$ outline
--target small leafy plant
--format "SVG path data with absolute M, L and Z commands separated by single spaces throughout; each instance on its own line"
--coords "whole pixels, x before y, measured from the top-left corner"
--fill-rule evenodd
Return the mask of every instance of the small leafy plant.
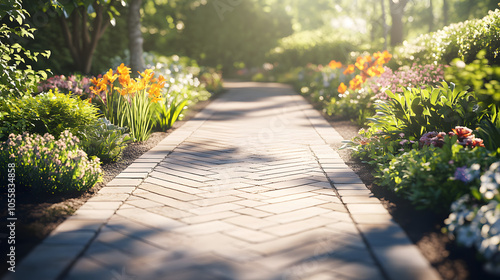
M 60 134 L 58 141 L 51 134 L 39 135 L 33 135 L 26 132 L 18 135 L 10 134 L 8 140 L 0 144 L 0 166 L 6 171 L 8 164 L 15 163 L 15 182 L 20 190 L 29 191 L 36 193 L 46 193 L 50 194 L 79 192 L 88 190 L 101 180 L 102 174 L 100 167 L 100 163 L 98 158 L 88 158 L 87 154 L 79 148 L 78 139 L 67 130 Z M 1 177 L 1 182 L 7 182 L 7 172 L 2 172 Z M 2 184 L 2 186 L 7 186 L 7 184 Z
M 95 156 L 99 158 L 101 162 L 105 163 L 114 162 L 121 156 L 122 152 L 127 146 L 127 145 L 132 139 L 127 133 L 127 129 L 113 125 L 110 121 L 104 118 L 101 118 L 92 125 L 85 128 L 85 130 L 81 132 L 81 146 L 88 156 Z
M 427 132 L 434 131 L 449 131 L 456 126 L 461 125 L 475 129 L 485 112 L 478 105 L 474 93 L 456 90 L 452 84 L 451 88 L 446 82 L 443 82 L 440 87 L 432 87 L 423 89 L 419 88 L 404 89 L 402 94 L 393 93 L 389 91 L 386 92 L 390 99 L 385 102 L 378 102 L 376 109 L 376 115 L 369 119 L 371 132 L 381 131 L 390 135 L 395 135 L 402 133 L 416 137 L 419 137 Z

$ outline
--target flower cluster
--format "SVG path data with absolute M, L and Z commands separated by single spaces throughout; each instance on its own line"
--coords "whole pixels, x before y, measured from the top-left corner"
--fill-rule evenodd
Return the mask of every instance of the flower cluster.
M 350 80 L 349 85 L 349 90 L 356 90 L 361 89 L 362 84 L 366 82 L 368 78 L 378 76 L 385 72 L 385 68 L 382 66 L 386 63 L 389 62 L 392 57 L 393 56 L 386 51 L 382 52 L 377 52 L 372 55 L 363 56 L 359 56 L 354 64 L 348 65 L 343 72 L 344 75 L 349 75 L 354 73 L 357 68 L 361 72 L 354 77 L 354 78 Z M 342 68 L 342 63 L 332 60 L 329 65 L 331 69 Z M 343 95 L 348 89 L 347 84 L 341 83 L 338 88 L 338 92 Z
M 78 147 L 79 139 L 66 130 L 62 133 L 57 141 L 54 136 L 47 133 L 43 136 L 34 134 L 24 133 L 21 135 L 10 134 L 8 140 L 0 144 L 0 161 L 1 165 L 11 162 L 15 163 L 17 174 L 16 179 L 17 183 L 36 193 L 44 193 L 67 192 L 83 191 L 92 188 L 101 178 L 101 174 L 100 163 L 98 158 L 89 159 L 86 153 Z
M 132 79 L 130 75 L 130 68 L 126 66 L 122 63 L 115 72 L 111 69 L 101 78 L 94 77 L 91 81 L 94 86 L 90 87 L 92 94 L 100 96 L 104 103 L 106 102 L 106 95 L 113 90 L 115 81 L 117 78 L 121 87 L 117 87 L 116 90 L 123 96 L 133 97 L 138 92 L 146 90 L 152 102 L 158 102 L 161 98 L 161 91 L 165 85 L 166 80 L 161 74 L 158 78 L 154 78 L 154 72 L 150 69 L 146 69 L 143 73 L 139 73 L 141 78 Z
M 89 77 L 82 77 L 73 75 L 67 76 L 61 75 L 57 75 L 41 82 L 38 86 L 38 91 L 42 92 L 50 90 L 56 90 L 56 89 L 60 92 L 69 93 L 77 95 L 87 95 L 91 93 L 90 88 L 91 85 Z
M 465 195 L 453 203 L 451 207 L 451 213 L 445 221 L 448 231 L 455 236 L 458 242 L 468 247 L 474 246 L 487 261 L 486 265 L 486 269 L 491 272 L 496 274 L 500 274 L 500 196 L 499 192 L 500 176 L 500 162 L 495 162 L 489 168 L 480 178 L 481 184 L 479 188 L 478 194 L 473 197 L 469 195 Z M 477 168 L 471 171 L 471 173 L 477 174 Z
M 388 100 L 388 96 L 384 93 L 387 89 L 394 93 L 403 93 L 403 88 L 410 87 L 417 87 L 424 88 L 428 85 L 435 85 L 444 80 L 444 66 L 431 64 L 420 65 L 415 63 L 410 67 L 405 66 L 393 72 L 389 67 L 384 67 L 384 71 L 378 78 L 371 80 L 368 84 L 368 86 L 375 95 L 376 99 Z
M 479 138 L 477 138 L 472 134 L 472 130 L 466 127 L 456 126 L 452 131 L 447 133 L 443 132 L 438 132 L 434 131 L 425 133 L 419 140 L 422 145 L 441 147 L 444 145 L 444 140 L 445 136 L 451 137 L 458 136 L 457 143 L 465 147 L 472 147 L 470 148 L 479 147 L 484 147 L 483 140 Z

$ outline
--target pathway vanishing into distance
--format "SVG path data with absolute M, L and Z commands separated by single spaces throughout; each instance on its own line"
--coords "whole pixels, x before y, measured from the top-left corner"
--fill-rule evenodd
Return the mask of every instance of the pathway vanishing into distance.
M 438 275 L 380 203 L 370 192 L 354 172 L 346 165 L 332 146 L 338 146 L 342 138 L 303 98 L 287 86 L 276 84 L 242 83 L 227 83 L 228 92 L 207 106 L 202 112 L 169 135 L 154 148 L 140 157 L 57 228 L 17 266 L 15 271 L 3 279 L 117 280 L 130 279 L 142 280 L 267 279 L 370 279 L 421 279 L 426 280 L 439 279 Z

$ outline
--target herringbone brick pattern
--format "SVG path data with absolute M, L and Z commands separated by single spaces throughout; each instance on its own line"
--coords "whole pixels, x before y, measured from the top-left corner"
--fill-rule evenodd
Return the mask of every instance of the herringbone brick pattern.
M 50 279 L 94 279 L 358 279 L 437 279 L 436 275 L 384 208 L 330 146 L 342 139 L 303 99 L 288 88 L 280 85 L 254 86 L 236 85 L 226 95 L 211 104 L 201 115 L 177 130 L 149 153 L 128 168 L 56 230 L 43 246 L 57 245 L 53 261 L 65 270 L 54 273 L 40 269 Z M 78 256 L 64 251 L 64 243 L 74 246 Z M 35 256 L 27 259 L 26 267 L 36 267 L 36 251 Z M 72 261 L 62 266 L 64 257 Z

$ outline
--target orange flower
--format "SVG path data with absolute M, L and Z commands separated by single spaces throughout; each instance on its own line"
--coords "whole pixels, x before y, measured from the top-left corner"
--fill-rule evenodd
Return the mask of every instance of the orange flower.
M 338 90 L 339 94 L 344 94 L 346 92 L 347 88 L 347 87 L 343 82 L 339 85 Z
M 375 65 L 367 69 L 367 74 L 371 77 L 376 76 L 380 76 L 383 72 L 384 74 L 385 70 L 382 65 Z
M 348 65 L 346 69 L 344 70 L 343 74 L 345 75 L 352 74 L 354 72 L 355 68 L 354 69 L 355 65 L 351 65 L 353 64 L 349 65 Z
M 130 73 L 130 68 L 126 67 L 123 62 L 117 69 L 117 73 L 121 76 L 128 76 Z
M 124 75 L 120 75 L 118 78 L 119 82 L 120 83 L 122 87 L 127 87 L 128 84 L 132 82 L 131 81 L 129 74 L 128 73 Z
M 112 69 L 108 69 L 110 70 L 104 75 L 104 79 L 106 79 L 111 84 L 116 80 L 118 76 L 117 74 L 113 74 L 113 70 Z
M 361 89 L 361 85 L 364 83 L 365 79 L 360 75 L 356 75 L 354 79 L 351 80 L 349 84 L 349 88 L 352 90 Z
M 147 69 L 142 73 L 139 72 L 139 74 L 143 77 L 141 78 L 147 82 L 144 83 L 148 83 L 153 78 L 154 74 L 153 70 L 151 69 Z
M 335 69 L 340 68 L 342 67 L 342 63 L 340 62 L 334 61 L 336 60 L 331 60 L 329 64 L 329 66 L 331 69 Z
M 365 67 L 365 62 L 363 58 L 364 57 L 357 57 L 357 59 L 355 65 L 359 70 L 363 71 Z
M 100 79 L 99 79 L 95 77 L 94 76 L 91 80 L 91 84 L 92 83 L 97 86 L 99 82 Z

